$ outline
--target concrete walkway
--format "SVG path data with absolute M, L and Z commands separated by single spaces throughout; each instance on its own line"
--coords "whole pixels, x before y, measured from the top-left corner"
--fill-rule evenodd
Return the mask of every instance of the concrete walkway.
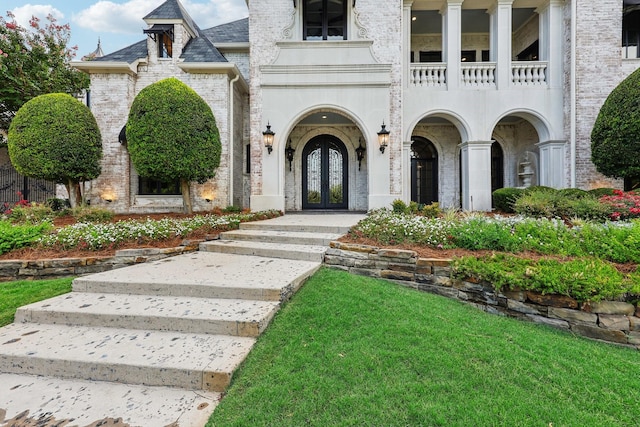
M 272 220 L 242 224 L 240 230 L 223 233 L 220 240 L 202 243 L 198 252 L 74 279 L 72 293 L 19 308 L 14 323 L 0 329 L 0 426 L 80 426 L 203 427 L 229 385 L 233 374 L 280 307 L 321 265 L 329 241 L 337 239 L 364 216 L 359 214 L 289 214 Z

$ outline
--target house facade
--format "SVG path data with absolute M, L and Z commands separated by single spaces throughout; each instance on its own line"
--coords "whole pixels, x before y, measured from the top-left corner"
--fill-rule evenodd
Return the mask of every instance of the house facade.
M 87 188 L 93 204 L 104 204 L 118 211 L 128 212 L 179 209 L 182 202 L 172 183 L 161 183 L 138 176 L 130 162 L 122 132 L 132 101 L 142 88 L 165 77 L 177 77 L 199 93 L 212 108 L 219 127 L 223 147 L 221 164 L 213 180 L 193 188 L 195 210 L 231 205 L 288 211 L 327 209 L 366 210 L 390 205 L 396 199 L 473 210 L 491 210 L 491 192 L 497 188 L 543 185 L 559 188 L 623 187 L 623 182 L 607 179 L 597 173 L 590 159 L 590 132 L 602 104 L 612 89 L 640 65 L 637 59 L 640 29 L 633 0 L 398 0 L 248 0 L 249 18 L 202 31 L 177 0 L 169 0 L 145 17 L 146 39 L 123 50 L 74 66 L 91 74 L 90 107 L 99 122 L 104 142 L 103 174 Z

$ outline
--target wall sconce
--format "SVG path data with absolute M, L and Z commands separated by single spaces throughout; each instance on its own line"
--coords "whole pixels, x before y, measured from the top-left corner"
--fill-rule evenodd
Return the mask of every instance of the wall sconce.
M 389 143 L 389 133 L 390 133 L 386 128 L 386 126 L 383 121 L 381 128 L 381 129 L 377 134 L 381 153 L 385 153 L 384 152 Z
M 268 123 L 266 127 L 266 130 L 262 132 L 263 134 L 264 143 L 265 147 L 268 151 L 268 154 L 272 154 L 274 137 L 275 133 L 271 130 L 271 127 L 269 123 Z
M 289 138 L 289 143 L 287 148 L 285 150 L 285 154 L 286 158 L 289 162 L 289 169 L 291 172 L 292 168 L 292 162 L 294 157 L 294 153 L 295 151 L 291 146 L 291 141 Z
M 356 153 L 359 167 L 359 170 L 361 170 L 361 162 L 364 157 L 364 154 L 366 150 L 365 147 L 362 146 L 362 142 L 360 138 L 359 141 L 359 146 L 355 149 Z
M 107 202 L 110 203 L 114 201 L 115 200 L 115 196 L 113 193 L 109 192 L 106 192 L 102 194 L 101 198 Z
M 215 195 L 213 191 L 209 190 L 205 190 L 201 195 L 202 198 L 207 202 L 211 202 L 215 199 Z

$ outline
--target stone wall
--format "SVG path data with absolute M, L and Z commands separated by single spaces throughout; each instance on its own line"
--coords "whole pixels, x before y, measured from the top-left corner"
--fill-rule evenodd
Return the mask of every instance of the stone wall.
M 97 273 L 142 263 L 161 259 L 197 250 L 199 242 L 185 242 L 184 246 L 169 248 L 119 249 L 113 257 L 105 256 L 51 259 L 25 260 L 0 260 L 0 282 L 19 280 L 53 279 Z
M 497 292 L 491 284 L 472 279 L 460 280 L 451 278 L 450 260 L 419 258 L 415 251 L 388 249 L 381 249 L 376 247 L 338 242 L 332 242 L 331 247 L 325 255 L 325 264 L 330 267 L 344 270 L 356 274 L 392 280 L 405 286 L 459 300 L 492 314 L 506 316 L 563 329 L 588 338 L 640 348 L 640 308 L 626 302 L 612 302 L 608 301 L 588 303 L 581 303 L 569 297 L 557 295 L 546 295 L 525 291 Z

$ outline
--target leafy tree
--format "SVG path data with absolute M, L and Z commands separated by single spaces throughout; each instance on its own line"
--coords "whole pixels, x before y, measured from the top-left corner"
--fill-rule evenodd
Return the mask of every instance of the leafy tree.
M 96 121 L 88 107 L 70 95 L 58 93 L 38 96 L 27 102 L 18 110 L 9 128 L 8 141 L 9 156 L 16 170 L 25 176 L 43 179 L 65 184 L 69 194 L 72 207 L 76 206 L 83 200 L 79 183 L 96 178 L 101 172 L 100 160 L 102 156 L 101 134 Z
M 135 98 L 130 111 L 126 128 L 127 143 L 132 162 L 140 176 L 162 181 L 180 180 L 184 210 L 188 213 L 192 212 L 190 192 L 190 182 L 202 183 L 215 176 L 215 171 L 220 164 L 221 144 L 215 118 L 211 109 L 197 93 L 176 78 L 169 78 L 153 84 L 143 89 Z
M 640 70 L 636 70 L 616 87 L 610 94 L 603 105 L 595 122 L 591 135 L 591 145 L 592 153 L 591 158 L 598 171 L 606 176 L 616 178 L 640 178 Z
M 70 37 L 70 25 L 59 25 L 53 16 L 48 16 L 46 25 L 42 26 L 38 18 L 32 18 L 28 29 L 16 24 L 14 14 L 7 12 L 8 20 L 0 15 L 0 83 L 0 130 L 6 131 L 14 115 L 25 102 L 39 95 L 50 93 L 66 93 L 71 95 L 80 93 L 89 86 L 89 79 L 87 75 L 70 67 L 69 62 L 75 55 L 77 47 L 67 47 Z

